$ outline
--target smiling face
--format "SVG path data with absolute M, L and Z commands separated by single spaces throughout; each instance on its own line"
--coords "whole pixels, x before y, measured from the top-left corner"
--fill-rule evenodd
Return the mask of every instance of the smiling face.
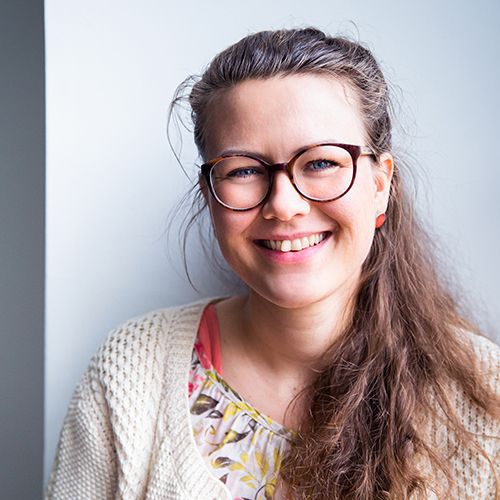
M 264 204 L 246 212 L 235 212 L 222 206 L 205 190 L 216 234 L 223 256 L 232 268 L 248 285 L 255 296 L 285 308 L 298 308 L 324 301 L 340 301 L 346 304 L 355 292 L 362 266 L 373 240 L 376 215 L 386 209 L 393 164 L 389 155 L 382 155 L 377 163 L 367 155 L 359 157 L 356 180 L 351 190 L 344 197 L 331 202 L 319 203 L 306 200 L 296 191 L 285 172 L 276 172 L 271 194 Z M 287 162 L 302 149 L 312 145 L 332 142 L 366 146 L 367 138 L 354 93 L 348 87 L 330 77 L 313 75 L 301 75 L 244 82 L 225 92 L 214 101 L 209 109 L 210 128 L 207 132 L 207 160 L 230 153 L 252 154 L 270 163 Z

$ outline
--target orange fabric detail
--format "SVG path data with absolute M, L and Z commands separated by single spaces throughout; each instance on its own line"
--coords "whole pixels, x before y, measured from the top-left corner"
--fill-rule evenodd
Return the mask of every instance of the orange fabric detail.
M 209 304 L 205 309 L 202 316 L 198 331 L 198 341 L 195 346 L 196 351 L 202 365 L 206 369 L 210 369 L 212 365 L 216 372 L 222 376 L 221 356 L 219 334 L 215 308 L 213 304 Z

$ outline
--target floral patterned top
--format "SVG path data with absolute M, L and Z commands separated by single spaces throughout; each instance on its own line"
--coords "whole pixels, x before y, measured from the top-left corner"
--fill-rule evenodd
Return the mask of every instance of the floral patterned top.
M 196 443 L 207 468 L 229 488 L 235 500 L 272 500 L 283 454 L 289 447 L 294 437 L 294 433 L 260 413 L 237 394 L 223 379 L 221 374 L 220 345 L 214 306 L 210 304 L 205 310 L 200 324 L 193 354 L 189 380 L 189 401 L 191 422 Z

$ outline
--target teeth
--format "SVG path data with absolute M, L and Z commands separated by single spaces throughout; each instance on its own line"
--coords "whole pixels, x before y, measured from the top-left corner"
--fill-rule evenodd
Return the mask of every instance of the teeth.
M 323 241 L 326 237 L 327 233 L 317 233 L 300 239 L 288 240 L 267 240 L 264 242 L 265 246 L 274 250 L 278 250 L 282 252 L 297 251 L 316 245 Z

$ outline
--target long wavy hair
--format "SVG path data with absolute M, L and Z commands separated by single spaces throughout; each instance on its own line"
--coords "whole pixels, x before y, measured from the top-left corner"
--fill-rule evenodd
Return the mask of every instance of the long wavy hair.
M 484 381 L 471 344 L 462 332 L 476 330 L 460 309 L 441 270 L 433 242 L 415 216 L 413 200 L 404 178 L 401 162 L 396 159 L 385 225 L 376 231 L 371 249 L 365 261 L 349 325 L 325 356 L 325 368 L 303 395 L 307 407 L 298 438 L 283 462 L 279 477 L 289 499 L 348 499 L 353 500 L 404 499 L 433 490 L 445 498 L 453 492 L 454 476 L 447 456 L 443 456 L 426 437 L 425 420 L 430 415 L 446 426 L 463 446 L 489 459 L 472 434 L 465 428 L 450 399 L 452 384 L 458 383 L 466 397 L 495 417 L 500 417 L 500 401 Z M 328 75 L 349 86 L 356 94 L 370 146 L 376 155 L 392 151 L 391 124 L 392 109 L 388 85 L 374 57 L 365 46 L 342 37 L 330 37 L 315 28 L 258 32 L 246 37 L 217 55 L 200 78 L 181 85 L 173 102 L 173 108 L 188 97 L 194 129 L 194 137 L 201 156 L 206 160 L 206 132 L 210 125 L 210 106 L 220 94 L 246 80 L 306 74 Z M 440 491 L 437 483 L 447 486 Z

